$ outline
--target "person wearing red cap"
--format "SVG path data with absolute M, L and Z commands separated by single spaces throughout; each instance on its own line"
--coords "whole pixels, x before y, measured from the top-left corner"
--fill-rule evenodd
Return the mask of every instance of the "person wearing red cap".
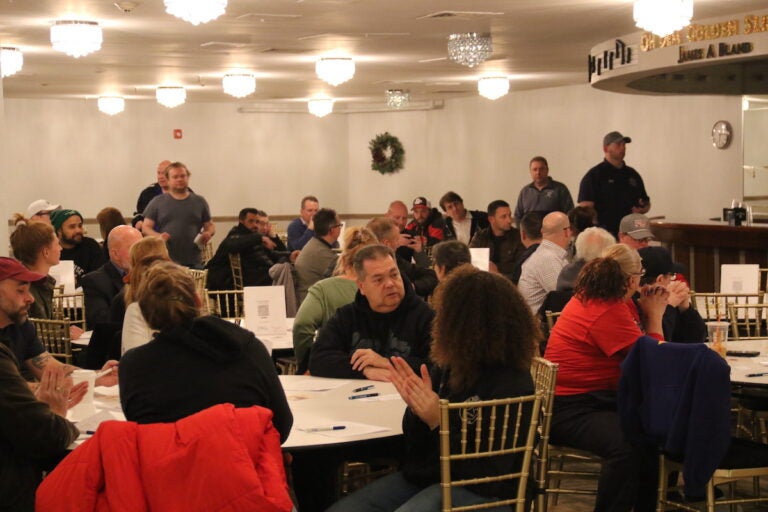
M 430 202 L 424 197 L 416 197 L 412 204 L 412 210 L 413 220 L 407 224 L 404 233 L 413 237 L 420 237 L 424 247 L 430 247 L 442 241 L 455 238 L 447 229 L 445 222 L 442 216 L 436 208 L 432 208 Z

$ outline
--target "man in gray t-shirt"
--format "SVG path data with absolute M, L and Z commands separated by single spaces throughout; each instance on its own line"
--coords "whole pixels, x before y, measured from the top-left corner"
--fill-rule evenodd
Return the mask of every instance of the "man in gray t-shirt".
M 177 263 L 188 266 L 197 266 L 201 265 L 200 250 L 194 241 L 199 234 L 198 244 L 202 246 L 215 235 L 215 226 L 212 221 L 208 204 L 203 197 L 190 191 L 188 186 L 190 173 L 184 164 L 175 161 L 164 170 L 169 186 L 168 193 L 159 195 L 150 201 L 144 212 L 145 219 L 142 229 L 145 236 L 158 236 L 167 241 L 170 256 Z

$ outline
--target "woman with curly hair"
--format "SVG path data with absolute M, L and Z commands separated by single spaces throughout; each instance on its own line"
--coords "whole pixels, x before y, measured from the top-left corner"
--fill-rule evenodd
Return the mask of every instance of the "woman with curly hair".
M 329 511 L 338 512 L 365 510 L 381 512 L 388 511 L 439 511 L 441 507 L 438 428 L 440 399 L 458 402 L 525 396 L 535 393 L 530 369 L 541 335 L 537 324 L 524 300 L 509 280 L 499 275 L 483 272 L 469 265 L 464 265 L 455 269 L 437 289 L 434 301 L 436 316 L 433 323 L 431 357 L 434 366 L 430 372 L 424 364 L 417 376 L 403 358 L 392 357 L 391 380 L 408 406 L 403 421 L 403 429 L 406 441 L 406 455 L 401 471 L 382 478 L 335 504 Z M 453 502 L 456 506 L 480 503 L 515 496 L 516 488 L 507 482 L 502 482 L 453 489 Z M 521 461 L 513 455 L 494 462 L 456 464 L 454 471 L 458 478 L 486 475 L 490 472 L 505 473 Z M 451 425 L 459 428 L 459 421 Z
M 577 277 L 573 297 L 563 310 L 550 335 L 544 358 L 559 364 L 551 429 L 551 442 L 589 451 L 603 458 L 595 511 L 630 511 L 640 512 L 656 510 L 656 455 L 629 445 L 624 439 L 616 410 L 616 392 L 621 372 L 620 364 L 639 337 L 645 333 L 659 340 L 663 339 L 662 320 L 668 294 L 662 287 L 639 285 L 644 272 L 638 252 L 625 244 L 615 244 L 605 249 L 600 257 L 587 263 Z M 644 314 L 645 324 L 643 328 L 638 310 L 631 298 L 638 292 L 641 296 L 638 303 Z

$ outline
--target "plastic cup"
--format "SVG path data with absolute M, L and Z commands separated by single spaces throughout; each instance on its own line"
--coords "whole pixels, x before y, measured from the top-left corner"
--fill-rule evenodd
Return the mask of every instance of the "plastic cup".
M 72 372 L 73 386 L 84 381 L 88 383 L 88 390 L 80 403 L 68 411 L 68 418 L 72 421 L 80 421 L 97 413 L 94 402 L 94 390 L 95 386 L 96 372 L 92 370 L 87 370 L 79 369 Z
M 725 357 L 727 349 L 728 330 L 730 326 L 729 322 L 721 321 L 710 321 L 706 323 L 708 334 L 708 339 L 710 343 L 710 347 L 717 352 L 723 357 Z

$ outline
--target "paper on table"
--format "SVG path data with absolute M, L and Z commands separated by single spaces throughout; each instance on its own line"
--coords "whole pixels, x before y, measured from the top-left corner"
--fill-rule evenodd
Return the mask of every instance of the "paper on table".
M 109 411 L 103 410 L 95 414 L 87 417 L 75 423 L 82 434 L 88 431 L 96 431 L 101 422 L 119 419 Z
M 297 378 L 288 379 L 282 380 L 281 381 L 284 391 L 325 391 L 338 388 L 350 383 L 350 380 L 336 379 L 306 378 L 307 379 Z
M 489 266 L 490 248 L 470 248 L 471 260 L 472 265 L 479 269 L 483 271 L 489 271 Z
M 380 395 L 375 397 L 371 397 L 355 399 L 361 402 L 366 402 L 385 401 L 401 399 L 401 396 L 397 393 L 388 394 Z
M 391 429 L 384 427 L 362 423 L 350 422 L 342 422 L 344 423 L 334 422 L 318 422 L 312 425 L 308 425 L 300 427 L 293 427 L 299 430 L 316 427 L 330 425 L 343 425 L 345 428 L 341 430 L 311 432 L 313 434 L 322 435 L 327 437 L 340 438 L 344 438 L 371 434 L 379 432 L 383 432 L 391 430 Z

